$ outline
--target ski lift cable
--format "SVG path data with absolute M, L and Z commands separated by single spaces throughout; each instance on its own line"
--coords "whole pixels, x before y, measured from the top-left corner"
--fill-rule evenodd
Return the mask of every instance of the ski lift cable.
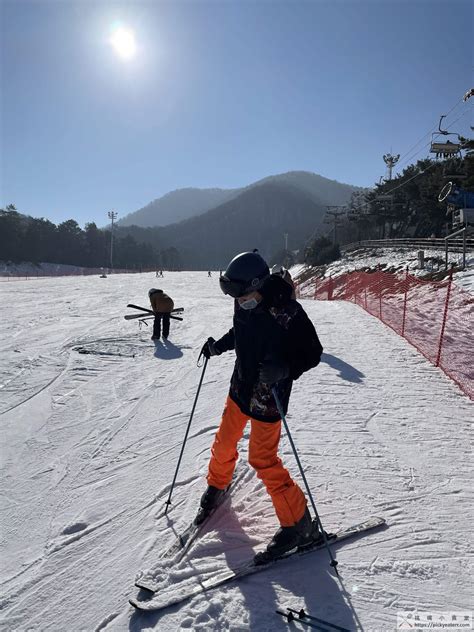
M 432 168 L 433 168 L 436 163 L 434 160 L 428 167 L 416 174 L 406 181 L 389 190 L 386 194 L 388 195 L 401 188 L 419 176 L 424 174 Z M 409 154 L 427 137 L 431 135 L 439 129 L 436 125 L 431 130 L 424 135 L 412 148 L 403 154 L 402 159 Z M 396 166 L 399 169 L 404 164 L 411 160 L 429 146 L 431 146 L 431 141 L 426 144 L 414 154 L 409 156 L 405 161 Z M 445 119 L 462 103 L 468 101 L 464 97 L 459 100 L 456 103 L 443 118 Z M 470 108 L 464 112 L 456 119 L 447 125 L 447 129 L 469 113 Z M 332 231 L 332 227 L 323 235 L 327 237 Z M 442 134 L 438 132 L 436 138 Z
M 424 174 L 432 168 L 433 168 L 436 163 L 437 165 L 436 161 L 433 161 L 430 165 L 410 178 L 406 181 L 397 186 L 385 193 L 384 194 L 384 195 L 388 195 L 401 188 L 419 176 Z
M 405 164 L 424 149 L 426 147 L 431 144 L 431 140 L 430 142 L 426 144 L 419 150 L 404 160 L 402 156 L 402 158 L 399 165 L 397 166 L 398 170 L 403 164 Z M 452 126 L 464 116 L 469 113 L 468 109 L 457 118 L 453 121 L 448 124 L 448 127 Z M 425 135 L 423 139 L 430 135 L 434 134 L 438 128 L 433 128 L 432 131 Z M 436 139 L 437 138 L 442 135 L 439 131 L 436 135 Z M 407 152 L 403 156 L 407 156 L 411 151 Z M 417 145 L 422 141 L 420 140 Z M 452 108 L 451 111 L 452 112 L 454 108 Z M 415 145 L 412 149 L 414 149 Z M 450 114 L 446 115 L 447 116 Z
M 409 154 L 427 137 L 438 130 L 438 126 L 434 126 L 423 136 L 419 139 L 417 143 L 401 156 L 400 161 L 403 161 L 405 157 Z M 448 112 L 443 118 L 447 118 L 458 106 L 464 102 L 464 100 L 462 97 Z M 452 123 L 448 124 L 452 126 Z
M 471 111 L 474 111 L 474 105 L 470 106 L 468 106 L 468 109 L 456 119 L 453 122 L 449 123 L 448 127 L 453 125 L 467 114 L 471 113 Z
M 400 162 L 404 162 L 406 157 L 409 156 L 414 149 L 427 138 L 437 131 L 437 126 L 434 126 L 433 128 L 422 137 L 418 140 L 418 142 L 414 145 L 400 157 Z M 411 158 L 407 158 L 408 161 Z
M 415 145 L 401 156 L 402 162 L 404 158 L 427 137 L 434 133 L 434 132 L 438 131 L 438 127 L 439 126 L 435 125 L 423 136 L 420 139 Z M 451 108 L 444 117 L 446 119 L 453 113 L 456 108 L 464 102 L 462 97 Z M 447 124 L 451 125 L 452 123 Z
M 424 174 L 432 168 L 433 168 L 437 161 L 433 161 L 430 165 L 404 182 L 391 189 L 384 194 L 388 195 L 401 188 L 419 176 Z M 467 111 L 462 114 L 454 121 L 450 125 L 454 124 L 469 112 Z M 432 143 L 428 143 L 424 146 L 426 147 Z M 422 150 L 420 150 L 416 153 L 420 153 Z M 440 135 L 442 134 L 437 134 Z
M 444 135 L 440 133 L 437 133 L 434 139 L 424 145 L 422 148 L 410 156 L 402 163 L 397 167 L 399 169 L 410 161 L 416 156 L 424 149 L 429 146 L 431 146 L 432 141 L 437 139 L 439 137 Z M 459 117 L 450 123 L 451 126 L 455 124 L 456 123 L 467 114 L 469 113 L 469 110 L 464 111 Z M 429 158 L 429 156 L 426 157 Z
M 407 165 L 411 163 L 412 160 L 426 148 L 431 146 L 431 141 L 430 141 L 424 145 L 417 151 L 413 154 L 406 158 L 404 162 L 397 165 L 397 171 L 399 171 Z
M 397 165 L 397 170 L 400 170 L 401 167 L 405 165 L 409 162 L 422 151 L 427 147 L 431 145 L 431 141 L 427 143 L 421 148 L 418 151 L 411 155 L 404 161 Z M 467 110 L 456 119 L 449 124 L 451 126 L 453 125 L 467 114 L 469 113 L 469 110 Z M 435 135 L 435 139 L 443 135 L 439 133 Z

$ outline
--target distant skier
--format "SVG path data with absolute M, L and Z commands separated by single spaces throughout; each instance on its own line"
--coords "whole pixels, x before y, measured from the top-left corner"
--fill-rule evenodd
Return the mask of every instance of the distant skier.
M 163 320 L 163 338 L 167 339 L 169 335 L 170 321 L 170 314 L 174 307 L 174 303 L 172 299 L 160 289 L 151 288 L 148 293 L 152 309 L 155 313 L 152 340 L 159 340 L 161 335 L 161 324 Z
M 296 296 L 295 285 L 290 273 L 288 269 L 286 269 L 283 265 L 277 264 L 272 267 L 271 272 L 273 274 L 277 274 L 292 287 L 291 299 L 296 300 Z
M 285 413 L 287 409 L 293 380 L 298 379 L 302 373 L 319 364 L 322 348 L 313 325 L 299 303 L 291 299 L 291 286 L 278 275 L 271 275 L 265 260 L 255 251 L 238 254 L 230 263 L 220 281 L 221 290 L 235 299 L 233 326 L 219 341 L 209 338 L 201 350 L 206 359 L 235 348 L 236 361 L 220 425 L 212 446 L 207 479 L 208 487 L 201 499 L 201 507 L 197 520 L 206 515 L 218 502 L 231 481 L 238 455 L 236 448 L 249 419 L 251 423 L 249 450 L 249 462 L 255 469 L 270 495 L 281 526 L 267 546 L 267 555 L 275 558 L 296 547 L 319 537 L 314 531 L 304 492 L 291 478 L 277 454 L 281 430 L 281 420 L 271 390 L 275 386 Z
M 212 277 L 211 271 L 209 269 L 208 273 L 208 277 Z

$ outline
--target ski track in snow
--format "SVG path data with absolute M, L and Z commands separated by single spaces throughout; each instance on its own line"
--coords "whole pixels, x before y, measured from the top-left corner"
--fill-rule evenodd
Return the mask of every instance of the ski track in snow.
M 183 322 L 172 321 L 170 342 L 152 345 L 151 329 L 123 319 L 128 301 L 146 306 L 147 289 L 157 283 L 152 274 L 46 279 L 36 282 L 10 282 L 3 287 L 0 377 L 2 443 L 1 458 L 1 630 L 44 630 L 50 632 L 173 630 L 289 630 L 288 624 L 273 612 L 279 607 L 293 606 L 352 630 L 395 631 L 397 610 L 465 610 L 471 608 L 472 558 L 468 535 L 472 524 L 472 470 L 469 443 L 473 404 L 452 382 L 391 330 L 352 303 L 302 301 L 325 347 L 322 363 L 295 383 L 287 419 L 326 530 L 356 523 L 372 515 L 383 515 L 390 527 L 334 548 L 342 580 L 333 577 L 325 550 L 277 565 L 262 573 L 155 614 L 134 612 L 126 600 L 137 592 L 132 585 L 138 571 L 153 568 L 157 579 L 179 594 L 206 572 L 240 563 L 264 545 L 278 526 L 268 496 L 246 462 L 248 429 L 241 444 L 240 473 L 230 499 L 181 561 L 157 559 L 194 516 L 202 493 L 213 434 L 219 422 L 233 364 L 232 352 L 209 361 L 168 516 L 164 516 L 164 507 L 202 369 L 195 365 L 202 342 L 210 335 L 218 338 L 231 327 L 232 301 L 220 294 L 216 275 L 208 279 L 206 272 L 167 273 L 160 285 L 185 309 Z M 299 476 L 288 439 L 283 435 L 280 454 L 297 481 Z

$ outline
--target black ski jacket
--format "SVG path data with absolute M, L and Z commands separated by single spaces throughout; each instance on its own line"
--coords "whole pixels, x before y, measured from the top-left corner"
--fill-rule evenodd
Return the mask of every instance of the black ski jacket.
M 285 415 L 287 410 L 293 381 L 299 378 L 302 373 L 318 365 L 323 350 L 314 327 L 301 305 L 291 298 L 292 287 L 278 275 L 271 275 L 259 291 L 264 298 L 258 307 L 252 310 L 242 310 L 236 300 L 232 329 L 214 344 L 217 350 L 223 352 L 234 349 L 236 353 L 236 361 L 231 380 L 229 395 L 244 413 L 255 419 L 266 422 L 277 422 L 280 417 L 269 385 L 259 381 L 259 370 L 264 361 L 274 361 L 286 364 L 289 368 L 289 377 L 275 384 Z

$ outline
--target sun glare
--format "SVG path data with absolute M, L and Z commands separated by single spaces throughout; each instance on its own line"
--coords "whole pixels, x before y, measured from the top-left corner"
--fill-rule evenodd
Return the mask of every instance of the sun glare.
M 120 27 L 115 29 L 110 38 L 110 42 L 117 55 L 123 59 L 127 60 L 133 58 L 136 52 L 136 45 L 134 32 L 124 27 Z

